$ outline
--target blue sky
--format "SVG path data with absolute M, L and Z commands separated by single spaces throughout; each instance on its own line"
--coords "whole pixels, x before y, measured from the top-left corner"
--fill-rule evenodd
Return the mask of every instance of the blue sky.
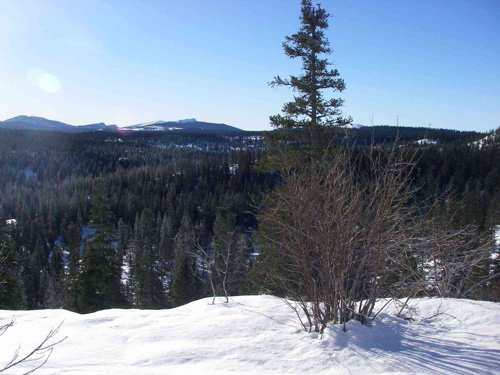
M 277 73 L 283 76 L 300 71 L 300 63 L 287 58 L 280 47 L 284 37 L 298 30 L 299 0 L 164 0 L 160 1 L 42 0 L 0 0 L 0 120 L 22 114 L 41 116 L 74 124 L 104 122 L 125 125 L 161 119 L 170 120 L 194 117 L 200 120 L 226 123 L 245 129 L 270 129 L 268 115 L 279 113 L 282 104 L 293 95 L 286 88 L 271 88 L 266 85 Z M 352 116 L 356 124 L 395 124 L 397 115 L 401 125 L 468 130 L 488 130 L 500 126 L 500 0 L 424 0 L 356 1 L 325 0 L 321 2 L 332 16 L 327 34 L 334 51 L 331 58 L 345 80 L 348 88 L 340 95 L 345 99 L 344 114 Z

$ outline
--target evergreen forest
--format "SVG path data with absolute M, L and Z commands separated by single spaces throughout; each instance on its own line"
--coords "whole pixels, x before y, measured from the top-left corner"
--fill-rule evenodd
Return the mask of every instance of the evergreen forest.
M 260 292 L 251 268 L 259 255 L 257 213 L 263 198 L 279 184 L 280 174 L 262 162 L 272 150 L 272 144 L 266 144 L 266 135 L 260 132 L 231 134 L 174 132 L 92 132 L 75 134 L 25 130 L 0 130 L 0 309 L 29 309 L 62 308 L 84 313 L 115 307 L 152 309 L 173 307 L 214 294 L 230 296 Z M 498 141 L 480 147 L 474 142 L 486 136 L 480 133 L 410 128 L 400 130 L 390 127 L 366 127 L 332 132 L 331 144 L 348 143 L 358 152 L 372 144 L 381 145 L 397 142 L 399 146 L 413 150 L 412 184 L 419 190 L 416 196 L 424 211 L 429 198 L 440 197 L 443 213 L 452 216 L 456 226 L 473 225 L 482 235 L 491 237 L 494 225 L 500 225 L 500 147 Z M 498 292 L 488 291 L 481 298 L 498 299 Z M 423 144 L 415 142 L 424 138 L 434 140 Z

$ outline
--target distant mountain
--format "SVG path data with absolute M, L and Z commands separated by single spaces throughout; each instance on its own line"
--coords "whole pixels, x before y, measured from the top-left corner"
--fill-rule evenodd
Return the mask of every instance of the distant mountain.
M 107 125 L 104 123 L 100 123 L 77 126 L 72 125 L 58 121 L 47 119 L 42 117 L 21 115 L 6 120 L 2 122 L 0 120 L 0 129 L 14 129 L 37 130 L 51 131 L 70 132 L 81 132 L 104 131 L 115 131 L 119 128 L 115 125 Z
M 126 130 L 143 131 L 162 131 L 185 130 L 191 131 L 214 132 L 242 132 L 241 129 L 222 123 L 217 123 L 203 122 L 193 118 L 189 119 L 185 119 L 176 121 L 164 121 L 162 120 L 138 124 L 125 127 Z
M 0 122 L 0 129 L 14 129 L 37 130 L 68 132 L 83 132 L 106 131 L 116 131 L 120 129 L 135 131 L 161 131 L 184 130 L 198 132 L 244 132 L 242 130 L 232 126 L 220 123 L 214 123 L 198 121 L 193 118 L 176 121 L 164 121 L 162 120 L 138 124 L 120 128 L 116 125 L 107 125 L 104 123 L 99 123 L 84 125 L 72 125 L 58 121 L 48 119 L 41 117 L 20 115 Z
M 120 128 L 116 125 L 107 125 L 104 123 L 98 123 L 94 124 L 85 125 L 77 126 L 73 126 L 74 130 L 83 132 L 90 131 L 116 131 Z
M 29 129 L 48 130 L 63 131 L 67 129 L 72 126 L 65 123 L 57 121 L 46 119 L 41 117 L 20 115 L 6 120 L 0 123 L 0 128 L 23 129 Z

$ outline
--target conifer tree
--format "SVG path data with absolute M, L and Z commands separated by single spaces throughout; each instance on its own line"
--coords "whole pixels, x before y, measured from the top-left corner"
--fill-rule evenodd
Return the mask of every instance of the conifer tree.
M 15 248 L 15 245 L 8 228 L 0 228 L 0 309 L 18 309 L 25 308 L 25 297 L 24 288 L 22 280 L 22 267 L 21 260 Z M 0 216 L 0 223 L 4 221 Z
M 196 270 L 195 261 L 191 255 L 195 250 L 195 235 L 193 227 L 188 216 L 184 215 L 180 229 L 175 237 L 174 254 L 174 259 L 170 289 L 170 294 L 176 306 L 184 304 L 194 300 L 200 296 L 202 287 L 198 279 L 195 275 Z
M 102 182 L 98 182 L 94 191 L 90 216 L 90 225 L 94 231 L 90 239 L 85 243 L 81 266 L 81 271 L 78 278 L 77 307 L 78 311 L 86 313 L 113 307 L 121 307 L 124 303 L 121 288 L 121 261 L 113 244 L 115 238 L 114 217 L 110 207 L 109 197 L 105 187 Z
M 144 209 L 140 218 L 135 227 L 133 240 L 131 241 L 130 288 L 131 296 L 135 306 L 141 308 L 156 308 L 165 307 L 166 303 L 166 295 L 164 286 L 162 282 L 162 269 L 159 255 L 155 222 L 154 217 L 150 208 Z
M 35 247 L 29 255 L 29 260 L 27 263 L 28 267 L 25 267 L 25 279 L 26 295 L 28 303 L 28 308 L 33 309 L 43 308 L 43 297 L 47 284 L 45 283 L 46 279 L 42 278 L 44 272 L 47 272 L 47 260 L 48 256 L 43 244 L 43 240 L 39 235 Z
M 62 289 L 64 270 L 64 266 L 62 250 L 59 246 L 54 246 L 49 259 L 46 287 L 44 289 L 44 294 L 43 303 L 45 308 L 59 308 L 63 307 Z
M 72 223 L 67 228 L 64 235 L 65 242 L 69 252 L 67 268 L 65 269 L 64 278 L 64 305 L 66 309 L 75 310 L 77 305 L 77 283 L 80 266 L 81 227 L 81 225 L 77 223 Z
M 117 226 L 117 251 L 120 258 L 124 258 L 126 250 L 128 244 L 129 236 L 129 229 L 125 223 L 124 222 L 122 218 L 121 217 L 118 221 Z
M 167 271 L 170 271 L 174 255 L 173 253 L 174 237 L 175 235 L 172 221 L 170 217 L 165 214 L 163 217 L 160 229 L 160 238 L 159 249 L 160 259 L 166 268 Z
M 286 55 L 293 59 L 298 58 L 302 60 L 302 74 L 298 76 L 293 75 L 288 78 L 275 77 L 270 83 L 270 87 L 281 86 L 289 87 L 297 94 L 292 101 L 284 104 L 282 109 L 283 115 L 276 115 L 269 117 L 273 127 L 284 129 L 301 129 L 308 130 L 311 143 L 318 143 L 320 132 L 324 127 L 340 126 L 350 123 L 351 119 L 342 118 L 340 108 L 344 101 L 339 98 L 327 98 L 323 95 L 326 90 L 330 93 L 341 92 L 345 89 L 345 83 L 339 76 L 338 70 L 329 68 L 331 64 L 324 56 L 331 53 L 329 42 L 325 35 L 325 31 L 328 27 L 329 14 L 319 5 L 313 6 L 311 0 L 301 0 L 301 26 L 298 32 L 290 36 L 286 36 L 283 48 Z

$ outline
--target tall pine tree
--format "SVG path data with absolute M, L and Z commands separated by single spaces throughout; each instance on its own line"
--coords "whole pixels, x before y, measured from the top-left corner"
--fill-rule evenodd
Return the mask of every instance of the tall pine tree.
M 19 309 L 26 308 L 26 301 L 22 275 L 22 264 L 12 236 L 12 230 L 7 226 L 3 228 L 4 219 L 0 217 L 0 309 Z
M 80 265 L 81 228 L 80 223 L 71 223 L 66 229 L 64 233 L 64 239 L 69 255 L 67 261 L 67 266 L 64 272 L 64 305 L 66 309 L 75 310 L 77 305 L 77 284 Z
M 135 306 L 141 308 L 157 308 L 166 307 L 166 293 L 163 281 L 163 273 L 164 269 L 159 255 L 158 242 L 154 217 L 150 208 L 145 208 L 140 216 L 140 218 L 135 224 L 134 237 L 130 243 L 130 257 L 131 261 L 130 268 L 130 292 L 132 300 Z
M 115 237 L 114 216 L 112 212 L 108 193 L 102 181 L 98 181 L 94 190 L 90 215 L 90 226 L 93 230 L 91 237 L 85 244 L 81 264 L 81 270 L 78 278 L 77 307 L 78 311 L 86 313 L 108 308 L 124 306 L 124 300 L 121 289 L 121 261 L 113 244 Z
M 298 58 L 302 60 L 302 74 L 298 76 L 291 75 L 288 79 L 277 76 L 270 82 L 270 86 L 286 86 L 291 88 L 294 92 L 298 93 L 291 102 L 285 103 L 282 109 L 284 115 L 275 115 L 270 117 L 271 124 L 276 128 L 287 129 L 301 129 L 308 130 L 311 143 L 320 143 L 320 132 L 324 127 L 340 126 L 350 123 L 351 119 L 342 118 L 340 108 L 344 101 L 339 98 L 326 98 L 323 92 L 328 91 L 329 93 L 340 92 L 345 89 L 345 83 L 339 76 L 338 70 L 329 68 L 331 64 L 324 56 L 331 53 L 329 42 L 325 35 L 325 31 L 328 27 L 329 14 L 319 5 L 313 6 L 310 0 L 301 0 L 301 26 L 298 32 L 290 36 L 286 36 L 283 45 L 285 54 L 293 59 Z

